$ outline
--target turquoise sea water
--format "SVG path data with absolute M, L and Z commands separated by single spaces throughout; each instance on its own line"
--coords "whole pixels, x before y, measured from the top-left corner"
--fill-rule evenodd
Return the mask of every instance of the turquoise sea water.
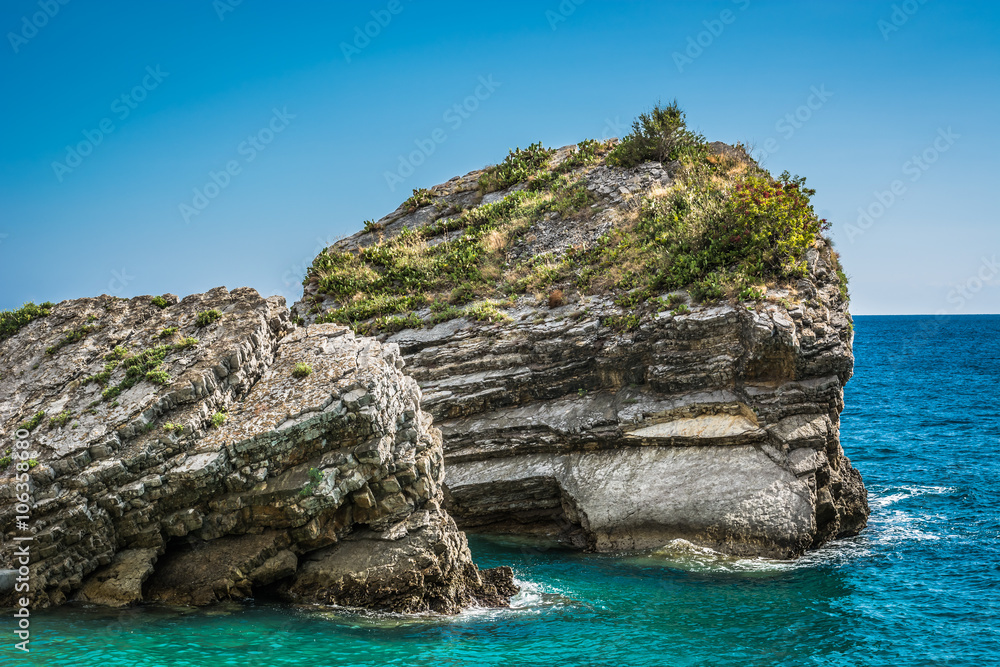
M 872 509 L 871 525 L 861 536 L 835 543 L 795 563 L 729 559 L 678 545 L 663 553 L 634 556 L 588 555 L 473 537 L 470 541 L 479 565 L 512 564 L 524 589 L 511 610 L 473 610 L 456 617 L 400 618 L 260 604 L 234 605 L 201 611 L 143 608 L 119 612 L 77 608 L 38 613 L 31 624 L 35 635 L 30 656 L 12 651 L 13 638 L 3 647 L 1 664 L 76 665 L 410 665 L 1000 665 L 1000 408 L 1000 317 L 964 317 L 860 317 L 856 319 L 856 375 L 848 386 L 842 429 L 843 446 L 866 480 Z

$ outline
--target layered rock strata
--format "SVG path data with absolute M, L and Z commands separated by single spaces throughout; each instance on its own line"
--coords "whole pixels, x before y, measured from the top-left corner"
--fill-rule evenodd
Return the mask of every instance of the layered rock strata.
M 685 291 L 657 296 L 685 306 L 648 315 L 629 331 L 604 325 L 632 313 L 614 303 L 617 294 L 583 295 L 569 290 L 556 301 L 537 295 L 518 296 L 493 323 L 461 318 L 379 337 L 399 346 L 409 371 L 423 389 L 424 403 L 445 435 L 446 506 L 462 528 L 483 532 L 545 534 L 585 549 L 604 551 L 653 548 L 679 538 L 735 555 L 794 557 L 833 538 L 857 534 L 867 523 L 868 509 L 864 484 L 839 445 L 839 424 L 844 385 L 853 373 L 853 328 L 831 247 L 820 238 L 807 253 L 808 275 L 793 284 L 766 285 L 762 300 L 696 304 Z M 627 217 L 651 191 L 670 186 L 678 165 L 649 162 L 631 170 L 599 165 L 575 172 L 597 198 L 594 214 L 581 221 L 548 215 L 534 223 L 512 249 L 507 260 L 544 255 L 557 259 L 568 247 L 585 248 Z M 377 222 L 380 238 L 391 238 L 405 229 L 426 228 L 460 210 L 501 200 L 524 185 L 483 196 L 477 189 L 478 171 L 430 189 L 431 203 L 414 211 L 404 206 Z M 304 297 L 292 310 L 307 322 L 337 303 L 307 280 Z M 378 242 L 375 234 L 360 232 L 335 244 L 333 251 L 349 251 Z M 573 153 L 566 147 L 555 152 L 554 165 Z M 415 315 L 430 318 L 426 308 Z
M 440 432 L 421 408 L 418 384 L 404 374 L 398 346 L 355 336 L 348 328 L 330 324 L 293 329 L 281 297 L 261 298 L 254 290 L 218 288 L 200 296 L 126 299 L 103 297 L 63 302 L 0 344 L 0 422 L 8 450 L 19 432 L 30 445 L 31 461 L 5 460 L 0 475 L 0 562 L 11 563 L 17 536 L 31 536 L 31 604 L 44 607 L 72 600 L 117 606 L 146 601 L 199 605 L 269 594 L 288 600 L 405 611 L 453 612 L 470 605 L 505 605 L 516 590 L 509 567 L 480 572 L 473 563 L 464 537 L 442 506 L 442 449 Z M 25 525 L 16 522 L 17 482 L 27 485 L 31 508 Z M 14 592 L 5 590 L 0 604 L 13 604 Z

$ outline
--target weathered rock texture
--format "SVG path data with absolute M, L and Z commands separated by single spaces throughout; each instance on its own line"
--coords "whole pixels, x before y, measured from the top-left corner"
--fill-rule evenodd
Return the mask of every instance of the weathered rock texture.
M 17 536 L 30 534 L 32 604 L 42 607 L 72 599 L 119 606 L 145 600 L 198 605 L 268 593 L 292 600 L 409 611 L 453 612 L 470 604 L 505 605 L 515 590 L 509 568 L 480 573 L 471 560 L 465 538 L 441 506 L 442 454 L 440 433 L 421 409 L 419 386 L 400 370 L 404 365 L 397 346 L 355 336 L 349 329 L 331 324 L 292 329 L 282 298 L 263 299 L 252 289 L 217 289 L 179 301 L 169 294 L 162 310 L 146 296 L 127 300 L 104 297 L 63 302 L 0 345 L 0 422 L 8 449 L 19 426 L 39 411 L 46 412 L 28 438 L 37 463 L 25 475 L 33 503 L 26 533 L 15 522 L 15 460 L 0 471 L 0 563 L 11 564 Z M 145 378 L 116 397 L 102 398 L 102 384 L 86 379 L 102 371 L 117 345 L 120 361 L 105 380 L 107 387 L 117 386 L 145 351 L 170 344 L 158 369 L 168 374 L 162 386 Z M 221 320 L 198 327 L 197 314 L 212 309 L 222 312 Z M 292 377 L 296 363 L 309 364 L 311 375 Z M 83 332 L 81 338 L 60 346 L 68 331 Z M 185 335 L 199 339 L 193 347 L 177 345 Z M 11 604 L 14 594 L 6 590 L 0 604 Z
M 854 535 L 866 525 L 868 510 L 864 485 L 839 444 L 839 414 L 843 408 L 843 387 L 853 373 L 852 325 L 829 246 L 820 240 L 808 253 L 808 276 L 793 285 L 769 285 L 765 299 L 755 303 L 690 304 L 690 313 L 663 312 L 644 319 L 636 331 L 619 332 L 601 324 L 605 317 L 628 314 L 611 297 L 566 294 L 566 304 L 553 308 L 537 297 L 523 296 L 506 312 L 513 320 L 492 324 L 455 319 L 430 328 L 402 330 L 387 339 L 400 347 L 409 371 L 423 389 L 424 403 L 445 435 L 446 506 L 461 526 L 473 531 L 553 534 L 582 548 L 602 551 L 651 548 L 681 538 L 731 554 L 793 557 L 834 537 Z M 589 189 L 601 198 L 587 226 L 547 216 L 526 233 L 511 254 L 559 253 L 571 245 L 586 246 L 612 226 L 651 189 L 669 185 L 675 164 L 646 163 L 633 170 L 598 166 L 586 174 Z M 481 196 L 475 189 L 479 171 L 430 189 L 435 202 L 412 213 L 402 207 L 378 222 L 384 236 L 427 224 L 458 209 L 498 200 L 513 190 Z M 329 304 L 309 283 L 304 298 L 292 310 L 307 321 Z M 346 251 L 375 241 L 372 234 L 360 233 L 335 244 Z

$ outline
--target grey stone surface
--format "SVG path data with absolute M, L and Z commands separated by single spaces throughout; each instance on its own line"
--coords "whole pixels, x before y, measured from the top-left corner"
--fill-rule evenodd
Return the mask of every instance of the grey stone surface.
M 442 437 L 420 405 L 420 387 L 400 370 L 404 363 L 397 345 L 359 337 L 343 326 L 321 325 L 293 329 L 281 298 L 262 299 L 254 290 L 220 288 L 157 308 L 148 296 L 125 300 L 107 297 L 62 302 L 0 345 L 0 424 L 7 440 L 37 410 L 46 414 L 28 438 L 37 464 L 19 472 L 13 463 L 0 471 L 0 561 L 8 563 L 15 544 L 15 480 L 31 487 L 31 601 L 38 607 L 73 599 L 116 607 L 148 600 L 197 605 L 249 597 L 262 588 L 274 586 L 287 597 L 297 581 L 300 563 L 313 553 L 336 545 L 357 530 L 384 532 L 407 529 L 407 559 L 386 540 L 367 543 L 381 563 L 378 597 L 363 587 L 324 586 L 323 593 L 296 586 L 294 599 L 409 612 L 429 610 L 451 613 L 471 604 L 505 605 L 514 586 L 509 571 L 481 575 L 467 550 L 465 539 L 442 508 Z M 118 385 L 153 350 L 179 342 L 183 336 L 197 337 L 197 344 L 166 350 L 159 370 L 167 373 L 163 385 L 141 379 L 116 397 L 102 398 L 102 389 Z M 410 568 L 421 555 L 437 562 L 441 576 L 417 580 Z M 102 382 L 88 379 L 103 370 L 116 346 L 122 358 Z M 217 308 L 223 317 L 206 327 L 196 324 L 197 313 Z M 340 569 L 364 578 L 366 564 L 341 558 Z M 307 363 L 313 371 L 303 378 L 292 375 L 296 363 Z M 88 326 L 81 339 L 59 346 L 59 340 Z M 0 594 L 0 606 L 10 603 L 9 594 Z
M 590 548 L 598 550 L 647 549 L 661 546 L 679 537 L 727 553 L 744 555 L 779 554 L 790 548 L 806 549 L 811 543 L 816 527 L 809 486 L 755 447 L 746 445 L 720 448 L 710 446 L 672 447 L 633 447 L 563 454 L 532 454 L 453 463 L 448 468 L 449 500 L 459 516 L 468 514 L 484 516 L 507 501 L 503 489 L 522 486 L 525 479 L 551 478 L 572 502 L 574 517 L 588 536 Z M 485 479 L 499 492 L 495 496 L 482 491 Z

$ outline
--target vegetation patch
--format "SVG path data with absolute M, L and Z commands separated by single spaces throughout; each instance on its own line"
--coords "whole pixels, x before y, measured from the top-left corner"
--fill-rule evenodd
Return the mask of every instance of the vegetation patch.
M 170 383 L 171 379 L 167 372 L 160 369 L 148 371 L 145 376 L 146 380 L 158 385 L 165 385 Z
M 555 168 L 555 173 L 566 173 L 576 169 L 590 165 L 597 161 L 599 157 L 607 153 L 612 145 L 611 141 L 605 142 L 601 142 L 591 139 L 587 139 L 577 144 L 576 148 L 573 153 Z
M 602 320 L 603 325 L 618 331 L 631 331 L 637 329 L 641 322 L 641 316 L 637 313 L 630 313 L 622 315 L 615 315 L 607 317 Z
M 176 350 L 182 350 L 190 348 L 195 346 L 199 343 L 198 339 L 188 336 L 190 337 L 184 337 L 177 343 L 172 346 Z
M 111 375 L 122 360 L 129 355 L 127 348 L 119 345 L 115 347 L 113 351 L 104 356 L 106 363 L 103 370 L 99 373 L 89 376 L 82 381 L 84 385 L 95 382 L 103 386 L 107 383 Z
M 51 302 L 45 302 L 37 306 L 32 302 L 27 302 L 19 309 L 8 311 L 0 311 L 0 342 L 12 336 L 32 321 L 41 317 L 48 316 L 55 304 Z
M 98 325 L 84 325 L 75 329 L 64 331 L 63 337 L 53 345 L 46 348 L 46 353 L 50 355 L 54 355 L 65 346 L 81 340 L 91 332 L 99 328 Z
M 403 205 L 408 211 L 412 212 L 433 202 L 433 198 L 429 190 L 422 188 L 413 189 L 411 197 L 404 201 Z M 377 226 L 373 221 L 371 231 L 375 231 Z M 369 227 L 366 223 L 366 229 Z
M 631 133 L 622 139 L 616 147 L 608 154 L 607 161 L 609 165 L 631 168 L 647 161 L 668 162 L 684 158 L 697 161 L 705 160 L 708 156 L 703 136 L 689 130 L 686 126 L 685 114 L 674 100 L 671 104 L 665 106 L 658 104 L 650 112 L 641 114 L 633 123 Z
M 199 313 L 196 318 L 196 325 L 199 327 L 205 327 L 213 323 L 222 317 L 223 315 L 218 309 L 210 309 Z
M 7 449 L 5 455 L 0 458 L 0 470 L 6 469 L 13 461 L 12 450 Z M 35 459 L 28 459 L 26 462 L 29 469 L 36 467 L 40 463 Z
M 585 291 L 608 289 L 619 291 L 630 290 L 629 299 L 617 301 L 622 307 L 634 307 L 657 292 L 686 289 L 696 301 L 716 301 L 726 298 L 759 299 L 763 293 L 759 286 L 769 281 L 794 279 L 806 273 L 805 252 L 828 227 L 826 221 L 818 219 L 809 202 L 810 191 L 803 188 L 802 179 L 794 179 L 785 174 L 774 180 L 754 165 L 742 163 L 725 167 L 708 164 L 688 171 L 683 181 L 662 197 L 647 199 L 633 222 L 613 229 L 591 249 L 567 260 L 586 268 L 578 274 L 577 285 Z
M 157 385 L 168 385 L 172 380 L 168 373 L 160 367 L 167 355 L 173 352 L 187 349 L 198 342 L 193 338 L 185 338 L 177 344 L 166 344 L 150 348 L 131 355 L 124 346 L 116 346 L 113 351 L 104 356 L 106 363 L 103 371 L 85 379 L 84 383 L 95 382 L 106 386 L 113 372 L 121 365 L 126 369 L 124 378 L 116 385 L 106 387 L 102 392 L 102 399 L 107 400 L 115 399 L 124 391 L 145 380 Z
M 50 418 L 49 423 L 49 428 L 59 428 L 66 425 L 72 417 L 72 413 L 69 409 L 64 411 Z
M 300 496 L 311 496 L 322 480 L 324 476 L 322 471 L 313 467 L 308 470 L 309 481 L 300 491 Z
M 470 319 L 482 322 L 495 323 L 512 321 L 512 318 L 498 308 L 499 304 L 491 301 L 482 301 L 464 310 L 463 315 Z
M 0 470 L 7 468 L 13 460 L 11 454 L 11 450 L 8 449 L 5 456 L 0 457 Z M 36 467 L 40 463 L 35 459 L 28 459 L 26 462 L 29 469 Z
M 32 431 L 41 423 L 45 416 L 45 411 L 38 411 L 30 418 L 20 424 L 17 430 L 23 430 Z
M 167 300 L 164 296 L 156 296 L 151 299 L 151 304 L 161 309 L 165 309 L 169 306 L 169 302 Z
M 212 415 L 210 425 L 214 428 L 218 428 L 222 426 L 225 422 L 228 416 L 222 411 L 217 411 Z
M 517 191 L 496 202 L 465 211 L 455 217 L 414 229 L 405 229 L 393 239 L 351 252 L 327 249 L 314 260 L 305 282 L 315 281 L 320 293 L 331 295 L 340 303 L 339 307 L 320 315 L 316 322 L 333 322 L 350 325 L 360 333 L 391 332 L 426 324 L 414 311 L 432 306 L 431 324 L 464 315 L 484 321 L 503 320 L 495 303 L 470 310 L 458 307 L 485 299 L 502 299 L 522 289 L 518 282 L 524 277 L 508 267 L 507 254 L 525 231 L 547 213 L 589 215 L 594 197 L 580 180 L 558 175 L 537 190 Z M 448 235 L 444 241 L 432 245 L 429 240 Z
M 330 247 L 315 258 L 304 282 L 337 303 L 316 321 L 347 324 L 360 333 L 375 334 L 433 325 L 461 316 L 488 323 L 509 320 L 504 310 L 519 295 L 532 294 L 555 308 L 572 292 L 584 295 L 610 294 L 625 313 L 604 319 L 606 325 L 622 331 L 638 327 L 644 314 L 666 310 L 683 315 L 689 307 L 680 296 L 657 300 L 663 292 L 685 291 L 696 302 L 761 300 L 769 283 L 792 281 L 806 273 L 805 253 L 830 226 L 813 211 L 805 179 L 783 173 L 775 179 L 742 150 L 713 153 L 702 137 L 687 128 L 683 111 L 673 102 L 638 116 L 629 135 L 616 144 L 582 141 L 568 158 L 553 166 L 553 152 L 537 143 L 511 152 L 501 164 L 487 168 L 479 178 L 480 191 L 487 193 L 524 185 L 501 200 L 467 210 L 349 252 Z M 650 190 L 635 206 L 618 208 L 615 224 L 596 240 L 543 254 L 518 250 L 543 220 L 559 219 L 558 226 L 585 225 L 594 215 L 598 197 L 589 189 L 586 174 L 596 164 L 631 168 L 648 160 L 674 162 L 671 185 Z M 842 295 L 846 298 L 846 275 Z
M 522 182 L 527 181 L 538 174 L 546 168 L 553 152 L 551 149 L 544 148 L 539 141 L 530 145 L 525 149 L 516 148 L 510 152 L 503 162 L 485 169 L 478 182 L 480 190 L 484 193 L 488 193 L 505 189 Z
M 309 364 L 302 362 L 297 362 L 292 371 L 292 376 L 295 378 L 304 378 L 311 374 L 313 370 Z
M 169 338 L 176 334 L 178 327 L 169 327 L 165 328 L 160 332 L 159 337 L 162 338 Z
M 839 282 L 839 290 L 841 298 L 846 302 L 850 300 L 849 287 L 849 279 L 843 269 L 838 252 L 833 252 L 832 255 L 835 265 L 836 274 L 837 274 Z

